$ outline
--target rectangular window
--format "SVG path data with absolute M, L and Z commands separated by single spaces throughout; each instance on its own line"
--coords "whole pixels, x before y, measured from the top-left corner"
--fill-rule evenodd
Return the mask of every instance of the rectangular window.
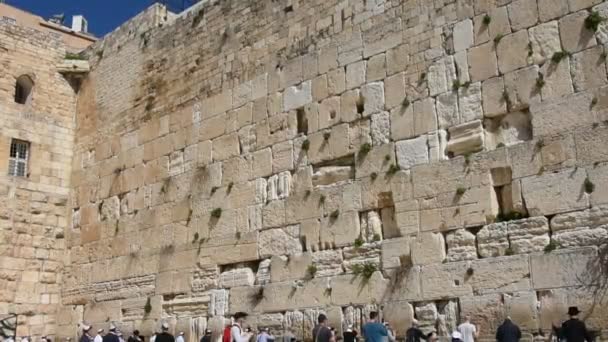
M 10 154 L 9 167 L 9 175 L 12 176 L 25 177 L 27 174 L 27 167 L 29 155 L 29 143 L 25 141 L 13 139 L 11 142 Z

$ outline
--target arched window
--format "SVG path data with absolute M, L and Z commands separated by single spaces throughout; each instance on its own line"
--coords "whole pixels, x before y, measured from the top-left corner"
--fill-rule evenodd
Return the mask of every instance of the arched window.
M 33 80 L 27 75 L 22 75 L 17 78 L 15 89 L 15 102 L 20 104 L 24 104 L 29 103 L 34 85 Z

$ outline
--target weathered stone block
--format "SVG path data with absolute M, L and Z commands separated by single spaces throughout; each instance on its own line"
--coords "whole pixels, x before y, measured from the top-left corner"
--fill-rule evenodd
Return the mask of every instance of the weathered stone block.
M 419 135 L 431 132 L 437 130 L 437 118 L 435 110 L 435 102 L 432 98 L 428 98 L 423 100 L 417 101 L 413 103 L 413 111 L 414 133 L 415 135 Z
M 561 45 L 559 33 L 558 21 L 552 21 L 530 28 L 529 31 L 529 35 L 532 51 L 532 59 L 534 63 L 541 64 L 551 59 L 555 53 L 561 51 Z
M 541 255 L 532 255 L 530 258 L 531 279 L 534 289 L 546 289 L 563 287 L 568 286 L 578 286 L 588 284 L 593 274 L 587 271 L 593 259 L 597 255 L 597 251 L 591 247 L 585 249 L 558 251 Z
M 320 232 L 321 246 L 335 246 L 339 247 L 351 244 L 360 234 L 360 225 L 358 212 L 348 212 L 340 213 L 338 217 L 334 219 L 330 217 L 327 217 L 322 220 L 322 226 Z
M 530 253 L 543 251 L 550 241 L 549 234 L 549 225 L 548 220 L 544 217 L 535 217 L 527 219 L 508 222 L 508 232 L 510 244 L 513 253 Z
M 312 101 L 312 81 L 307 81 L 298 85 L 289 87 L 285 89 L 283 96 L 283 110 L 288 111 L 296 109 L 304 106 Z
M 531 216 L 546 215 L 586 208 L 589 206 L 589 199 L 583 192 L 582 185 L 586 177 L 584 170 L 578 169 L 567 169 L 558 172 L 529 177 L 522 179 L 522 184 L 523 196 L 529 212 Z
M 465 50 L 471 47 L 474 42 L 473 23 L 471 19 L 466 19 L 459 22 L 454 25 L 453 40 L 454 38 L 454 51 L 457 52 Z
M 300 226 L 289 226 L 285 228 L 273 229 L 260 232 L 259 241 L 259 252 L 261 257 L 269 257 L 275 255 L 288 255 L 302 252 L 302 246 L 299 239 L 300 233 Z
M 529 43 L 527 30 L 521 30 L 504 37 L 499 41 L 496 47 L 498 59 L 498 66 L 501 73 L 506 73 L 518 69 L 527 65 L 528 63 L 528 45 Z
M 582 125 L 591 125 L 595 120 L 594 114 L 590 111 L 589 106 L 592 100 L 592 95 L 587 93 L 578 93 L 570 96 L 562 97 L 562 99 L 550 102 L 545 102 L 531 105 L 530 110 L 532 117 L 532 125 L 534 128 L 534 134 L 541 136 L 552 134 L 567 130 Z
M 360 61 L 347 65 L 346 70 L 346 89 L 349 90 L 360 86 L 364 84 L 366 80 L 366 61 Z
M 443 262 L 446 256 L 444 236 L 440 233 L 422 233 L 411 241 L 411 257 L 413 265 L 425 265 Z
M 456 77 L 456 71 L 453 56 L 449 56 L 439 60 L 430 66 L 427 77 L 430 96 L 434 96 L 446 92 L 452 89 L 452 85 Z
M 589 13 L 585 11 L 580 11 L 563 17 L 559 21 L 561 43 L 564 50 L 573 53 L 595 46 L 597 44 L 595 36 L 593 32 L 585 28 L 585 20 Z
M 494 44 L 490 42 L 470 49 L 468 55 L 469 73 L 473 82 L 481 81 L 498 75 L 498 67 L 496 54 L 494 50 Z
M 501 115 L 507 113 L 507 102 L 503 95 L 505 92 L 504 86 L 504 82 L 502 77 L 497 77 L 486 80 L 482 84 L 483 103 L 484 113 L 485 117 L 493 117 Z
M 429 152 L 427 142 L 427 136 L 424 135 L 417 138 L 407 140 L 399 141 L 395 143 L 396 156 L 399 167 L 404 170 L 410 169 L 412 166 L 429 162 Z
M 460 122 L 464 123 L 483 118 L 482 99 L 482 89 L 480 81 L 472 84 L 468 87 L 463 87 L 459 88 L 458 93 L 458 103 L 460 115 Z
M 484 143 L 484 137 L 483 128 L 481 122 L 479 120 L 453 127 L 449 129 L 450 137 L 447 146 L 447 151 L 453 153 L 455 156 L 478 151 L 483 149 Z
M 509 247 L 508 232 L 507 224 L 503 222 L 504 223 L 496 223 L 487 225 L 482 228 L 477 235 L 479 255 L 483 257 L 494 257 L 506 255 L 506 251 Z
M 523 0 L 518 0 L 513 2 L 508 6 L 508 10 L 509 16 L 511 23 L 511 27 L 513 31 L 517 31 L 533 26 L 537 23 L 538 19 L 538 8 L 537 4 L 529 1 Z
M 219 286 L 223 288 L 229 288 L 239 286 L 253 286 L 255 280 L 255 276 L 251 268 L 246 267 L 244 268 L 237 268 L 220 273 Z
M 533 103 L 537 103 L 541 101 L 541 93 L 537 86 L 537 80 L 539 77 L 539 68 L 536 66 L 532 66 L 509 73 L 504 76 L 505 91 L 509 99 L 510 107 L 510 111 L 524 109 L 529 107 Z
M 576 92 L 588 90 L 604 86 L 608 81 L 606 74 L 605 61 L 605 57 L 603 57 L 604 50 L 602 46 L 597 46 L 572 55 L 571 72 L 573 79 L 573 84 Z
M 542 22 L 558 18 L 562 16 L 567 14 L 569 10 L 568 5 L 568 0 L 539 0 L 538 3 L 539 13 L 539 17 Z
M 447 249 L 447 254 L 446 258 L 448 262 L 451 262 L 477 259 L 477 253 L 476 238 L 474 234 L 465 229 L 458 229 L 448 233 L 446 237 Z

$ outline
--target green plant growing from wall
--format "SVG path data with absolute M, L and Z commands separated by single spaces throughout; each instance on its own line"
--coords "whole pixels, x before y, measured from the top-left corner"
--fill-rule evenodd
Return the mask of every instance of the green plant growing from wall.
M 331 136 L 331 132 L 324 132 L 323 137 L 324 137 L 324 141 L 328 141 L 329 140 Z
M 377 172 L 372 172 L 370 175 L 370 177 L 372 181 L 376 180 L 378 175 Z
M 307 139 L 302 142 L 302 147 L 300 148 L 304 151 L 308 151 L 310 147 L 310 141 Z
M 370 262 L 366 262 L 362 264 L 354 264 L 351 268 L 355 276 L 360 276 L 365 280 L 369 280 L 372 276 L 377 270 L 377 265 L 374 263 Z
M 498 45 L 500 41 L 504 38 L 504 35 L 499 33 L 499 34 L 496 35 L 493 41 L 495 45 Z
M 376 233 L 375 235 L 374 233 L 373 240 L 375 242 L 377 242 L 381 241 L 382 238 L 381 238 L 380 234 Z
M 505 251 L 505 255 L 507 256 L 511 256 L 515 254 L 512 248 L 510 247 L 508 247 Z
M 563 50 L 554 53 L 551 58 L 551 61 L 556 64 L 560 63 L 562 60 L 568 57 L 570 57 L 571 53 L 567 51 Z
M 584 187 L 585 193 L 590 194 L 594 192 L 595 188 L 595 184 L 587 177 L 584 182 Z
M 67 52 L 64 58 L 64 59 L 69 60 L 87 60 L 86 56 L 81 55 L 76 53 Z
M 336 209 L 336 210 L 333 211 L 330 215 L 330 219 L 333 221 L 337 220 L 340 214 L 340 211 Z
M 485 14 L 482 21 L 483 25 L 486 26 L 490 25 L 492 19 L 490 15 L 489 14 Z
M 221 217 L 222 213 L 222 209 L 220 208 L 216 208 L 211 211 L 211 217 L 217 219 L 219 219 Z
M 367 155 L 371 150 L 371 144 L 367 143 L 365 143 L 361 145 L 359 149 L 358 158 L 361 159 L 365 158 Z
M 149 314 L 152 310 L 151 300 L 150 297 L 148 297 L 144 306 L 144 310 L 145 314 Z
M 310 278 L 314 278 L 318 270 L 316 265 L 312 264 L 310 264 L 307 268 L 307 276 Z
M 529 42 L 527 46 L 528 53 L 528 57 L 531 57 L 532 56 L 534 51 L 533 52 L 533 47 L 532 42 Z
M 536 80 L 536 87 L 538 90 L 542 89 L 545 85 L 544 75 L 542 73 L 538 73 L 538 76 Z
M 592 11 L 589 15 L 585 20 L 585 28 L 586 28 L 591 31 L 596 32 L 598 29 L 600 24 L 604 22 L 606 19 L 602 17 L 600 13 L 596 11 Z
M 457 79 L 453 81 L 452 88 L 454 91 L 458 91 L 458 89 L 462 87 L 462 85 L 460 81 L 460 80 Z
M 397 173 L 400 169 L 396 164 L 391 164 L 388 169 L 387 172 L 388 175 L 391 176 Z
M 411 103 L 410 102 L 408 98 L 407 97 L 403 99 L 402 103 L 402 107 L 406 109 L 407 108 L 409 107 Z
M 319 198 L 319 202 L 320 204 L 324 204 L 326 200 L 326 196 L 325 195 L 321 195 Z
M 456 190 L 456 195 L 459 196 L 459 197 L 464 195 L 466 191 L 466 188 L 465 188 L 461 186 L 459 186 Z
M 231 193 L 232 190 L 234 185 L 234 182 L 230 182 L 228 185 L 227 189 L 227 193 Z
M 354 240 L 354 246 L 355 248 L 359 248 L 363 246 L 364 242 L 364 240 L 360 237 L 359 237 Z
M 551 239 L 549 243 L 545 246 L 544 251 L 546 253 L 550 253 L 558 248 L 559 246 L 557 242 L 555 240 Z

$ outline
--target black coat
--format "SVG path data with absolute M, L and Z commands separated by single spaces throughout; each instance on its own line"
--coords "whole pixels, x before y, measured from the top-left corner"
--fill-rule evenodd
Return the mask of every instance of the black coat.
M 120 341 L 117 335 L 111 332 L 104 336 L 102 341 L 105 342 L 120 342 Z
M 583 342 L 585 341 L 590 342 L 594 341 L 591 335 L 587 330 L 585 324 L 581 321 L 575 318 L 573 318 L 563 323 L 560 332 L 560 337 L 568 342 Z
M 519 327 L 510 320 L 506 319 L 497 330 L 496 335 L 496 340 L 499 342 L 518 342 L 521 337 L 521 332 Z
M 175 342 L 175 340 L 174 336 L 166 332 L 162 332 L 156 336 L 155 342 Z M 107 342 L 105 341 L 104 341 L 102 342 Z

